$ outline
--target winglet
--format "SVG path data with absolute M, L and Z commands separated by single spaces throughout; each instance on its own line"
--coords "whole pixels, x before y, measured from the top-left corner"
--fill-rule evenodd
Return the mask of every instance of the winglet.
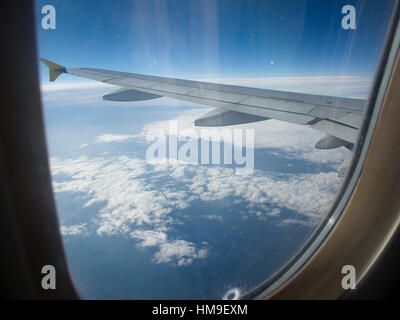
M 65 67 L 52 62 L 43 58 L 40 58 L 40 62 L 41 61 L 45 64 L 46 64 L 49 69 L 49 79 L 51 82 L 55 81 L 58 77 L 60 75 L 63 73 L 67 73 L 67 71 Z

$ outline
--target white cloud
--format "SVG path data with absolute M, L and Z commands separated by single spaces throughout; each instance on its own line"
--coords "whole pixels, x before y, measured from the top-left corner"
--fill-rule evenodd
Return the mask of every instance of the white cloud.
M 271 210 L 266 213 L 267 215 L 272 217 L 273 216 L 278 216 L 281 212 L 281 210 L 277 208 L 275 208 Z
M 95 140 L 96 143 L 111 142 L 121 142 L 126 140 L 133 139 L 138 137 L 138 135 L 121 135 L 109 134 L 105 134 L 96 137 Z
M 182 198 L 187 195 L 168 188 L 158 190 L 156 185 L 148 184 L 145 179 L 139 179 L 140 176 L 151 170 L 145 161 L 123 157 L 114 158 L 110 161 L 101 158 L 95 159 L 90 159 L 86 157 L 68 160 L 52 159 L 52 174 L 64 173 L 73 179 L 67 182 L 53 182 L 55 192 L 86 192 L 86 207 L 96 203 L 107 202 L 101 210 L 95 220 L 98 226 L 97 234 L 104 235 L 128 234 L 133 238 L 140 240 L 139 245 L 143 247 L 159 246 L 159 251 L 153 259 L 158 263 L 166 262 L 182 266 L 190 264 L 195 259 L 204 257 L 206 252 L 205 248 L 197 248 L 193 243 L 179 239 L 168 240 L 166 232 L 168 225 L 173 224 L 174 220 L 167 215 L 174 209 L 183 208 L 189 205 L 188 201 Z M 153 230 L 138 230 L 134 228 L 142 226 L 154 228 Z
M 81 224 L 65 226 L 61 226 L 60 230 L 62 235 L 64 236 L 79 235 L 87 235 L 88 233 L 86 226 L 86 222 Z
M 329 209 L 342 180 L 338 178 L 336 172 L 309 174 L 273 174 L 255 170 L 254 176 L 236 176 L 233 169 L 220 167 L 210 167 L 181 163 L 148 163 L 144 160 L 120 156 L 107 159 L 101 158 L 89 158 L 84 156 L 74 159 L 51 158 L 51 167 L 53 175 L 62 174 L 70 179 L 62 182 L 54 182 L 55 192 L 75 192 L 84 193 L 85 207 L 97 203 L 103 205 L 94 220 L 97 225 L 97 233 L 101 235 L 127 235 L 137 240 L 140 247 L 158 247 L 153 259 L 157 263 L 168 263 L 180 266 L 190 265 L 195 259 L 205 258 L 209 249 L 200 243 L 196 244 L 185 239 L 172 238 L 167 234 L 170 227 L 181 222 L 172 217 L 174 210 L 188 208 L 194 200 L 209 202 L 231 197 L 239 201 L 250 203 L 252 208 L 258 206 L 262 208 L 267 204 L 272 208 L 259 218 L 265 219 L 269 216 L 279 217 L 280 211 L 284 208 L 297 212 L 300 221 L 305 221 L 310 225 L 317 225 Z M 290 220 L 282 222 L 282 226 L 289 224 Z
M 105 88 L 109 89 L 116 88 L 115 86 L 105 83 L 101 82 L 76 82 L 72 83 L 57 83 L 51 84 L 41 85 L 41 91 L 44 92 L 51 92 L 62 91 L 73 90 L 80 91 L 90 89 L 94 89 Z
M 159 264 L 162 263 L 171 263 L 180 266 L 186 266 L 191 265 L 194 259 L 205 258 L 207 255 L 208 249 L 204 247 L 200 248 L 197 248 L 194 243 L 183 240 L 169 240 L 166 231 L 164 227 L 164 231 L 156 230 L 135 230 L 130 233 L 130 237 L 140 240 L 139 247 L 144 247 L 142 248 L 158 246 L 160 250 L 154 254 L 153 261 Z
M 89 106 L 93 105 L 100 106 L 115 106 L 115 103 L 111 103 L 107 101 L 102 101 L 102 96 L 118 89 L 118 87 L 100 82 L 83 82 L 79 83 L 71 83 L 44 85 L 41 86 L 41 95 L 43 103 L 47 107 L 76 106 Z
M 167 235 L 165 232 L 154 230 L 135 230 L 130 233 L 131 238 L 136 238 L 142 240 L 139 245 L 142 247 L 151 247 L 163 244 L 167 241 Z
M 198 259 L 205 258 L 208 250 L 204 248 L 198 249 L 191 243 L 183 240 L 176 240 L 169 242 L 165 242 L 160 245 L 160 250 L 155 254 L 153 259 L 157 263 L 170 263 L 176 261 L 177 266 L 186 266 L 192 264 L 194 259 Z

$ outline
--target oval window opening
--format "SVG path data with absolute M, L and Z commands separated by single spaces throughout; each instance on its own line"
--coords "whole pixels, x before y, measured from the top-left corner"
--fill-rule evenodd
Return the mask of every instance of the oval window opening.
M 359 1 L 351 5 L 345 1 L 145 1 L 118 2 L 66 1 L 50 6 L 44 1 L 37 1 L 37 28 L 40 63 L 41 89 L 53 183 L 62 235 L 72 277 L 81 297 L 91 299 L 240 299 L 270 278 L 300 254 L 326 220 L 345 181 L 357 143 L 396 1 Z

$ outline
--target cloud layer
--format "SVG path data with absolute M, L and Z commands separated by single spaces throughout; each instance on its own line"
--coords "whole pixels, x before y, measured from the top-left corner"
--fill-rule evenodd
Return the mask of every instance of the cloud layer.
M 248 203 L 247 214 L 253 214 L 264 220 L 271 216 L 278 217 L 283 207 L 297 213 L 296 219 L 288 219 L 281 222 L 282 226 L 290 224 L 302 224 L 313 226 L 319 223 L 329 208 L 341 183 L 335 172 L 312 174 L 288 174 L 283 176 L 256 170 L 253 177 L 239 176 L 235 175 L 233 169 L 220 167 L 208 167 L 182 163 L 148 163 L 144 160 L 122 156 L 111 158 L 90 158 L 83 156 L 75 159 L 65 159 L 53 158 L 51 162 L 53 175 L 62 174 L 68 177 L 67 181 L 54 183 L 54 192 L 68 192 L 84 194 L 86 207 L 96 204 L 102 205 L 98 214 L 91 223 L 95 224 L 99 235 L 125 235 L 136 239 L 139 247 L 154 247 L 158 249 L 152 260 L 157 263 L 168 263 L 180 266 L 190 265 L 194 259 L 205 258 L 210 248 L 203 243 L 197 244 L 189 240 L 170 236 L 169 231 L 173 226 L 182 222 L 173 217 L 174 210 L 189 208 L 193 201 L 211 202 L 223 199 L 234 199 L 240 203 Z M 68 235 L 79 234 L 85 225 L 63 228 L 63 234 Z M 207 219 L 220 219 L 216 216 L 207 215 Z

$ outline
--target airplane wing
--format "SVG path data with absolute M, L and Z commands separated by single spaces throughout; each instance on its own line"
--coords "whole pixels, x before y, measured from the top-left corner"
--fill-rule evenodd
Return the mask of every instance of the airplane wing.
M 331 149 L 343 146 L 351 150 L 357 139 L 367 101 L 365 100 L 271 90 L 187 80 L 137 74 L 90 68 L 67 68 L 42 58 L 40 60 L 48 66 L 50 81 L 55 81 L 60 74 L 66 73 L 118 86 L 118 90 L 103 97 L 104 100 L 119 101 L 139 101 L 165 97 L 192 102 L 200 104 L 218 108 L 202 116 L 195 121 L 195 126 L 222 126 L 240 124 L 273 119 L 309 126 L 327 134 L 316 143 L 315 147 L 321 149 Z M 351 155 L 343 163 L 338 172 L 338 176 L 344 176 L 350 164 Z

